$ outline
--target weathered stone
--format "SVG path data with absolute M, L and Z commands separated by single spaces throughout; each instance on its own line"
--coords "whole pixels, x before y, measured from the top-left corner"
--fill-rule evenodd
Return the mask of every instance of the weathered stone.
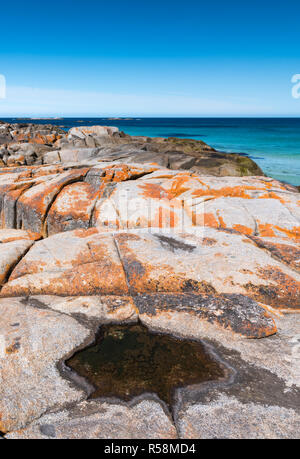
M 233 397 L 222 396 L 217 400 L 205 405 L 196 404 L 187 408 L 185 412 L 180 416 L 179 426 L 181 435 L 181 438 L 198 439 L 300 439 L 300 415 L 293 410 L 277 406 L 264 406 L 253 403 L 244 404 Z
M 136 321 L 138 317 L 138 312 L 132 297 L 126 296 L 109 295 L 103 296 L 66 297 L 39 295 L 30 297 L 30 301 L 37 301 L 56 311 L 71 315 L 81 314 L 83 316 L 89 318 L 96 318 L 102 322 L 109 322 Z
M 73 388 L 66 380 L 61 377 L 56 366 L 59 361 L 88 338 L 90 332 L 72 318 L 55 312 L 28 306 L 16 299 L 0 299 L 0 308 L 1 351 L 0 360 L 0 431 L 5 432 L 22 428 L 29 423 L 38 418 L 48 410 L 82 399 L 85 395 L 81 390 Z
M 295 270 L 300 271 L 300 250 L 299 243 L 295 241 L 291 240 L 277 238 L 271 237 L 258 237 L 254 236 L 250 239 L 255 242 L 258 247 L 268 250 L 271 255 L 275 258 L 285 263 Z
M 18 232 L 16 230 L 13 234 L 8 235 L 6 230 L 0 230 L 0 286 L 2 286 L 6 281 L 11 271 L 14 267 L 25 254 L 34 243 L 34 236 L 22 231 Z
M 282 330 L 282 335 L 272 341 L 264 340 L 246 343 L 239 339 L 222 334 L 223 343 L 230 349 L 239 349 L 242 356 L 257 364 L 251 363 L 248 369 L 245 361 L 240 362 L 236 359 L 234 351 L 227 353 L 227 358 L 233 354 L 231 365 L 235 365 L 237 372 L 237 381 L 224 381 L 224 385 L 203 386 L 199 391 L 182 392 L 184 404 L 176 409 L 175 422 L 180 438 L 298 438 L 299 426 L 299 409 L 295 404 L 297 393 L 296 388 L 284 386 L 284 381 L 289 374 L 290 364 L 282 358 L 282 352 L 289 357 L 286 346 L 291 340 L 297 327 L 293 329 L 288 324 Z M 62 403 L 51 413 L 30 418 L 25 428 L 23 424 L 6 435 L 6 439 L 23 438 L 106 438 L 110 439 L 125 438 L 175 438 L 176 434 L 175 427 L 170 418 L 166 415 L 157 402 L 145 400 L 135 400 L 128 405 L 122 403 L 98 401 L 84 401 L 69 408 Z M 274 362 L 281 378 L 277 378 L 275 374 L 269 373 L 264 374 L 263 366 L 273 365 Z M 36 396 L 34 389 L 29 394 L 29 401 Z M 177 330 L 172 323 L 168 327 L 168 332 Z M 51 396 L 46 409 L 52 411 Z M 221 336 L 214 332 L 214 336 L 219 340 Z M 43 337 L 45 333 L 43 327 L 40 331 Z M 31 407 L 26 395 L 27 407 Z M 277 391 L 282 402 L 277 399 Z M 290 408 L 294 403 L 296 409 Z M 223 391 L 230 392 L 226 396 Z M 292 349 L 293 342 L 288 346 Z M 280 373 L 285 368 L 286 373 Z M 47 300 L 51 304 L 51 297 Z M 53 333 L 50 338 L 55 339 Z M 250 401 L 243 401 L 250 397 Z M 274 347 L 276 351 L 270 352 Z M 198 400 L 200 394 L 202 401 Z M 10 306 L 10 311 L 15 309 Z M 295 320 L 291 318 L 293 325 Z M 199 334 L 203 335 L 203 329 Z M 27 306 L 30 310 L 34 308 Z M 31 326 L 31 315 L 29 321 Z M 45 392 L 46 387 L 42 386 Z
M 278 308 L 295 310 L 299 308 L 298 288 L 299 275 L 260 249 L 253 242 L 244 239 L 243 235 L 207 228 L 202 238 L 192 235 L 175 235 L 140 233 L 103 234 L 95 229 L 83 230 L 61 233 L 38 242 L 17 265 L 1 292 L 1 297 L 18 296 L 41 295 L 85 296 L 90 295 L 137 296 L 134 300 L 143 318 L 150 315 L 152 321 L 157 322 L 160 316 L 175 316 L 177 321 L 179 313 L 189 329 L 191 320 L 210 322 L 221 328 L 229 329 L 250 338 L 267 336 L 276 332 L 276 326 L 268 314 L 268 306 L 258 305 L 251 297 L 264 304 Z M 280 281 L 282 276 L 286 279 L 284 287 Z M 269 269 L 268 278 L 263 269 Z
M 93 209 L 100 192 L 86 182 L 77 182 L 64 187 L 51 207 L 47 217 L 47 234 L 50 235 L 65 231 L 72 230 L 78 228 L 89 228 Z
M 160 292 L 169 292 L 198 293 L 207 295 L 222 294 L 241 294 L 249 296 L 256 300 L 274 307 L 286 309 L 300 309 L 300 279 L 299 274 L 275 259 L 267 252 L 261 250 L 248 239 L 241 235 L 211 228 L 201 228 L 198 235 L 154 234 L 145 233 L 137 234 L 122 233 L 115 236 L 121 257 L 131 290 L 136 294 Z
M 51 146 L 65 135 L 65 132 L 61 129 L 57 127 L 49 125 L 45 125 L 42 127 L 38 125 L 32 124 L 25 124 L 18 123 L 16 124 L 6 124 L 1 126 L 1 143 L 12 144 L 19 143 L 23 143 L 39 145 L 44 146 L 44 145 Z
M 277 330 L 274 320 L 266 314 L 266 311 L 254 301 L 245 296 L 239 295 L 201 295 L 184 293 L 186 294 L 154 294 L 140 295 L 134 298 L 135 303 L 139 311 L 140 320 L 149 326 L 150 325 L 155 328 L 159 328 L 160 321 L 164 318 L 170 321 L 170 329 L 174 313 L 174 319 L 184 325 L 186 332 L 193 334 L 193 329 L 199 327 L 201 322 L 207 322 L 224 329 L 229 329 L 248 338 L 260 338 L 274 334 Z
M 178 228 L 191 227 L 193 224 L 191 217 L 186 213 L 183 205 L 183 201 L 179 196 L 180 192 L 178 190 L 179 186 L 186 182 L 186 191 L 189 186 L 193 186 L 193 181 L 189 175 L 184 173 L 178 173 L 177 181 L 172 188 L 172 183 L 173 174 L 169 176 L 169 171 L 163 170 L 159 170 L 139 180 L 118 184 L 114 189 L 107 200 L 102 200 L 95 206 L 95 224 L 100 228 L 122 229 L 141 228 Z M 162 186 L 166 183 L 167 187 Z
M 93 158 L 97 157 L 98 149 L 94 148 L 79 148 L 77 149 L 64 149 L 60 150 L 59 155 L 60 161 L 63 163 L 69 163 L 78 162 L 76 163 L 84 162 L 92 158 Z
M 39 235 L 35 233 L 28 231 L 9 229 L 1 229 L 0 232 L 0 243 L 6 243 L 21 240 L 25 240 L 34 241 L 39 239 Z
M 52 414 L 45 415 L 40 419 L 27 428 L 7 435 L 6 438 L 11 439 L 112 439 L 175 439 L 177 436 L 176 430 L 170 418 L 164 412 L 159 403 L 152 401 L 145 400 L 137 403 L 130 406 L 93 401 L 80 403 L 76 407 Z
M 99 168 L 95 167 L 89 170 L 83 182 L 79 182 L 68 185 L 62 190 L 56 199 L 49 212 L 47 218 L 47 234 L 50 235 L 78 228 L 88 228 L 93 225 L 93 214 L 98 200 L 106 194 L 106 184 L 130 180 L 151 172 L 156 169 L 153 167 L 138 167 L 123 165 L 114 165 Z
M 299 207 L 297 194 L 283 189 L 283 185 L 275 181 L 257 178 L 244 179 L 240 178 L 226 178 L 218 179 L 211 177 L 199 177 L 194 174 L 164 170 L 159 170 L 138 181 L 134 181 L 117 185 L 108 200 L 99 202 L 95 210 L 95 218 L 99 227 L 107 226 L 111 228 L 120 229 L 144 227 L 174 228 L 185 231 L 194 226 L 209 226 L 218 228 L 231 229 L 247 235 L 267 236 L 299 240 L 300 228 L 298 212 Z
M 27 229 L 44 235 L 44 226 L 48 211 L 55 198 L 64 187 L 72 182 L 79 181 L 86 175 L 88 169 L 84 168 L 82 169 L 68 171 L 57 176 L 45 182 L 32 187 L 27 191 L 18 199 L 17 208 L 17 222 L 18 228 Z
M 82 139 L 83 139 L 91 135 L 100 136 L 108 136 L 113 134 L 114 132 L 118 132 L 118 128 L 113 127 L 99 126 L 92 126 L 88 127 L 82 126 L 80 127 L 75 127 L 70 129 L 69 133 L 69 137 L 78 137 Z
M 112 235 L 100 235 L 96 229 L 86 230 L 76 230 L 72 232 L 61 233 L 36 243 L 32 250 L 22 260 L 15 269 L 10 277 L 10 282 L 5 285 L 1 292 L 1 296 L 54 295 L 70 296 L 95 295 L 128 295 L 128 289 L 122 265 Z
M 85 139 L 85 144 L 86 142 L 87 147 L 91 148 L 95 148 L 97 145 L 95 140 L 93 136 L 88 135 Z
M 50 151 L 45 154 L 43 158 L 44 164 L 53 164 L 62 162 L 60 156 L 59 151 Z

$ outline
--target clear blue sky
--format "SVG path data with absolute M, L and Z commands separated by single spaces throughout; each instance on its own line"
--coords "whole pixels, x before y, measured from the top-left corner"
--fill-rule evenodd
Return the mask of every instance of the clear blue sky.
M 7 84 L 7 98 L 0 101 L 0 116 L 26 115 L 31 116 L 122 116 L 127 115 L 150 116 L 300 116 L 300 99 L 293 99 L 291 95 L 292 86 L 291 79 L 294 74 L 300 74 L 300 2 L 292 0 L 274 2 L 263 0 L 240 1 L 162 0 L 114 0 L 110 2 L 101 0 L 66 0 L 47 2 L 25 0 L 1 3 L 0 52 L 0 73 L 5 76 Z

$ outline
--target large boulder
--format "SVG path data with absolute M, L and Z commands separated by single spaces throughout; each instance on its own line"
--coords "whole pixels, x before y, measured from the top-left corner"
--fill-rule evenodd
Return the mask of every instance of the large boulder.
M 71 141 L 73 137 L 77 137 L 81 139 L 84 139 L 88 137 L 93 136 L 99 137 L 112 135 L 113 134 L 119 132 L 119 129 L 115 127 L 97 126 L 92 126 L 88 127 L 84 126 L 79 126 L 81 127 L 75 127 L 70 129 L 69 132 L 68 137 Z

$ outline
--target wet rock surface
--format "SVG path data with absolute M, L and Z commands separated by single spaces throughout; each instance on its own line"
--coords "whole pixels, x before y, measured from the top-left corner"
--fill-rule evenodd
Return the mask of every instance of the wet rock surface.
M 299 242 L 300 232 L 300 202 L 298 189 L 266 177 L 246 158 L 218 153 L 202 142 L 162 139 L 133 138 L 108 127 L 75 128 L 67 133 L 51 126 L 9 125 L 2 123 L 0 127 L 0 382 L 0 431 L 8 438 L 211 438 L 295 438 L 299 436 L 300 362 L 299 358 L 300 302 Z M 129 401 L 117 399 L 111 393 L 105 399 L 89 400 L 93 388 L 79 373 L 76 379 L 64 362 L 85 351 L 94 343 L 96 331 L 113 323 L 118 327 L 147 327 L 148 331 L 162 334 L 162 339 L 196 340 L 196 346 L 203 342 L 212 360 L 224 370 L 224 378 L 209 379 L 180 389 L 172 406 L 172 415 L 158 396 L 137 391 L 122 381 L 122 394 L 133 394 Z M 162 362 L 155 367 L 163 373 L 165 366 Z

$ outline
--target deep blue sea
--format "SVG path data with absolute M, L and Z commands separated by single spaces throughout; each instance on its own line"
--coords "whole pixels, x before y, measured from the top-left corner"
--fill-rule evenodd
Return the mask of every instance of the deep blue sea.
M 74 126 L 83 125 L 111 125 L 116 126 L 130 135 L 142 135 L 152 137 L 174 137 L 200 139 L 220 151 L 242 153 L 246 154 L 256 161 L 267 175 L 294 185 L 300 185 L 300 118 L 144 118 L 122 119 L 92 118 L 63 118 L 65 119 L 33 120 L 29 122 L 45 124 L 50 123 L 68 129 Z M 25 122 L 25 120 L 9 118 L 4 120 L 10 122 Z

